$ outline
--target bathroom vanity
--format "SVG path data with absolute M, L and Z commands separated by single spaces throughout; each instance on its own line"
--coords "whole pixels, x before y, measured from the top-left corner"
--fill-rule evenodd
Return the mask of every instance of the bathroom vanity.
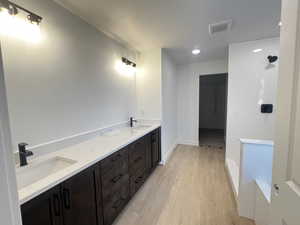
M 78 162 L 81 168 L 79 172 L 74 172 L 75 165 L 65 169 L 65 174 L 72 174 L 56 181 L 53 175 L 51 183 L 53 187 L 36 195 L 29 200 L 24 200 L 21 208 L 23 225 L 110 225 L 151 174 L 161 160 L 160 133 L 160 126 L 152 127 L 140 132 L 138 130 L 134 140 L 130 138 L 125 146 L 126 135 L 121 133 L 115 138 L 121 140 L 122 144 L 115 143 L 114 147 L 109 150 L 108 146 L 104 154 L 99 155 L 98 159 L 90 160 L 83 162 Z M 114 136 L 105 138 L 106 146 L 114 143 Z M 39 187 L 36 184 L 35 188 Z

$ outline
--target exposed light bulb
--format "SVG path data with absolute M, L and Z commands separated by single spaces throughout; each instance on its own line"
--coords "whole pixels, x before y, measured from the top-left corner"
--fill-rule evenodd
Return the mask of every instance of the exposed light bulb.
M 129 65 L 125 63 L 120 60 L 119 59 L 116 63 L 115 68 L 119 73 L 125 76 L 127 76 L 131 77 L 135 75 L 137 71 L 136 67 L 134 67 L 131 65 Z
M 7 8 L 1 7 L 0 9 L 0 13 L 4 12 L 9 13 L 9 10 Z
M 200 52 L 200 49 L 194 49 L 192 52 L 193 55 L 197 55 L 200 54 L 201 50 Z
M 41 39 L 41 33 L 40 28 L 37 24 L 31 23 L 26 19 L 24 19 L 14 15 L 10 15 L 8 11 L 6 10 L 1 10 L 0 13 L 0 34 L 7 36 L 11 36 L 20 39 L 25 40 L 32 43 L 36 43 L 40 41 Z

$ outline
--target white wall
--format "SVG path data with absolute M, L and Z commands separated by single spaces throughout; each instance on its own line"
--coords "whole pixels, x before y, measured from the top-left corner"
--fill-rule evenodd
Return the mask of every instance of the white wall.
M 176 65 L 167 53 L 164 48 L 162 51 L 162 128 L 161 132 L 162 138 L 162 159 L 164 163 L 175 148 L 177 144 L 177 82 Z
M 226 159 L 232 174 L 238 175 L 240 160 L 240 138 L 257 139 L 268 139 L 272 140 L 274 135 L 274 123 L 276 108 L 276 104 L 274 107 L 274 113 L 270 114 L 264 114 L 260 113 L 260 103 L 271 104 L 275 104 L 276 93 L 278 74 L 278 61 L 272 67 L 267 60 L 268 55 L 279 55 L 279 39 L 275 38 L 243 43 L 231 44 L 229 48 L 228 102 L 227 121 Z M 257 53 L 251 52 L 256 49 L 263 49 L 263 51 Z
M 8 94 L 8 103 L 11 120 L 12 137 L 15 151 L 18 142 L 27 142 L 31 145 L 38 144 L 120 122 L 126 121 L 129 117 L 135 113 L 136 106 L 135 87 L 135 78 L 122 76 L 115 71 L 115 63 L 123 56 L 134 59 L 136 54 L 128 50 L 52 1 L 26 0 L 17 0 L 16 2 L 37 13 L 43 17 L 41 25 L 43 39 L 40 43 L 32 44 L 13 38 L 2 38 L 2 45 L 5 76 Z
M 211 61 L 177 66 L 178 82 L 178 133 L 179 143 L 185 144 L 189 144 L 198 145 L 198 141 L 199 111 L 199 76 L 202 75 L 226 73 L 228 64 L 227 60 L 215 60 L 217 61 Z
M 137 117 L 142 119 L 146 119 L 161 120 L 162 110 L 162 104 L 161 100 L 162 96 L 161 90 L 162 86 L 161 70 L 162 52 L 161 48 L 153 49 L 142 51 L 139 56 L 139 66 L 136 78 L 136 84 L 137 106 Z
M 139 119 L 152 120 L 160 120 L 162 124 L 161 136 L 162 134 L 162 162 L 165 163 L 177 144 L 177 82 L 176 65 L 165 50 L 166 49 L 156 48 L 142 51 L 139 56 L 139 66 L 136 78 L 137 111 L 137 116 Z

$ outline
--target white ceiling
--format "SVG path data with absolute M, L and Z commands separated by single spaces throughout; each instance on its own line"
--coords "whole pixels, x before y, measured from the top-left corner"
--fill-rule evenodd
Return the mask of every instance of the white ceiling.
M 227 57 L 227 51 L 228 43 L 239 42 L 263 38 L 279 36 L 279 28 L 281 0 L 86 0 L 82 1 L 78 0 L 56 0 L 71 11 L 106 33 L 119 40 L 140 51 L 155 47 L 167 48 L 172 58 L 179 64 L 198 61 L 220 59 Z M 208 33 L 208 24 L 231 19 L 233 19 L 232 31 L 228 33 L 220 33 L 212 37 Z M 195 47 L 199 47 L 202 51 L 199 56 L 193 56 L 190 51 Z

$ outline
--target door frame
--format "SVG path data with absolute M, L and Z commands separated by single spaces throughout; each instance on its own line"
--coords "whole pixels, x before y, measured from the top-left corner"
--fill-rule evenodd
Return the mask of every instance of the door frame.
M 8 109 L 7 102 L 6 89 L 5 85 L 4 72 L 2 60 L 1 43 L 0 44 L 0 185 L 1 183 L 0 190 L 0 214 L 1 222 L 7 225 L 22 225 L 19 201 L 17 187 L 15 167 L 14 157 L 12 149 L 11 133 L 10 130 Z
M 276 125 L 274 143 L 273 176 L 273 180 L 270 222 L 271 225 L 281 225 L 280 206 L 280 197 L 278 197 L 277 185 L 281 186 L 285 181 L 291 170 L 289 163 L 290 152 L 293 152 L 294 134 L 296 121 L 297 105 L 297 97 L 299 90 L 299 70 L 300 48 L 300 0 L 282 0 L 282 7 L 281 22 L 282 20 L 280 43 L 280 59 L 277 100 L 276 119 Z
M 198 107 L 198 141 L 200 138 L 200 115 L 201 99 L 200 95 L 201 91 L 201 77 L 210 76 L 212 76 L 225 75 L 226 79 L 225 84 L 225 95 L 226 93 L 225 102 L 225 112 L 224 129 L 224 142 L 226 147 L 226 143 L 227 125 L 227 112 L 228 106 L 227 108 L 228 100 L 228 73 L 214 73 L 212 74 L 205 74 L 199 75 L 199 85 L 198 102 L 199 100 Z

